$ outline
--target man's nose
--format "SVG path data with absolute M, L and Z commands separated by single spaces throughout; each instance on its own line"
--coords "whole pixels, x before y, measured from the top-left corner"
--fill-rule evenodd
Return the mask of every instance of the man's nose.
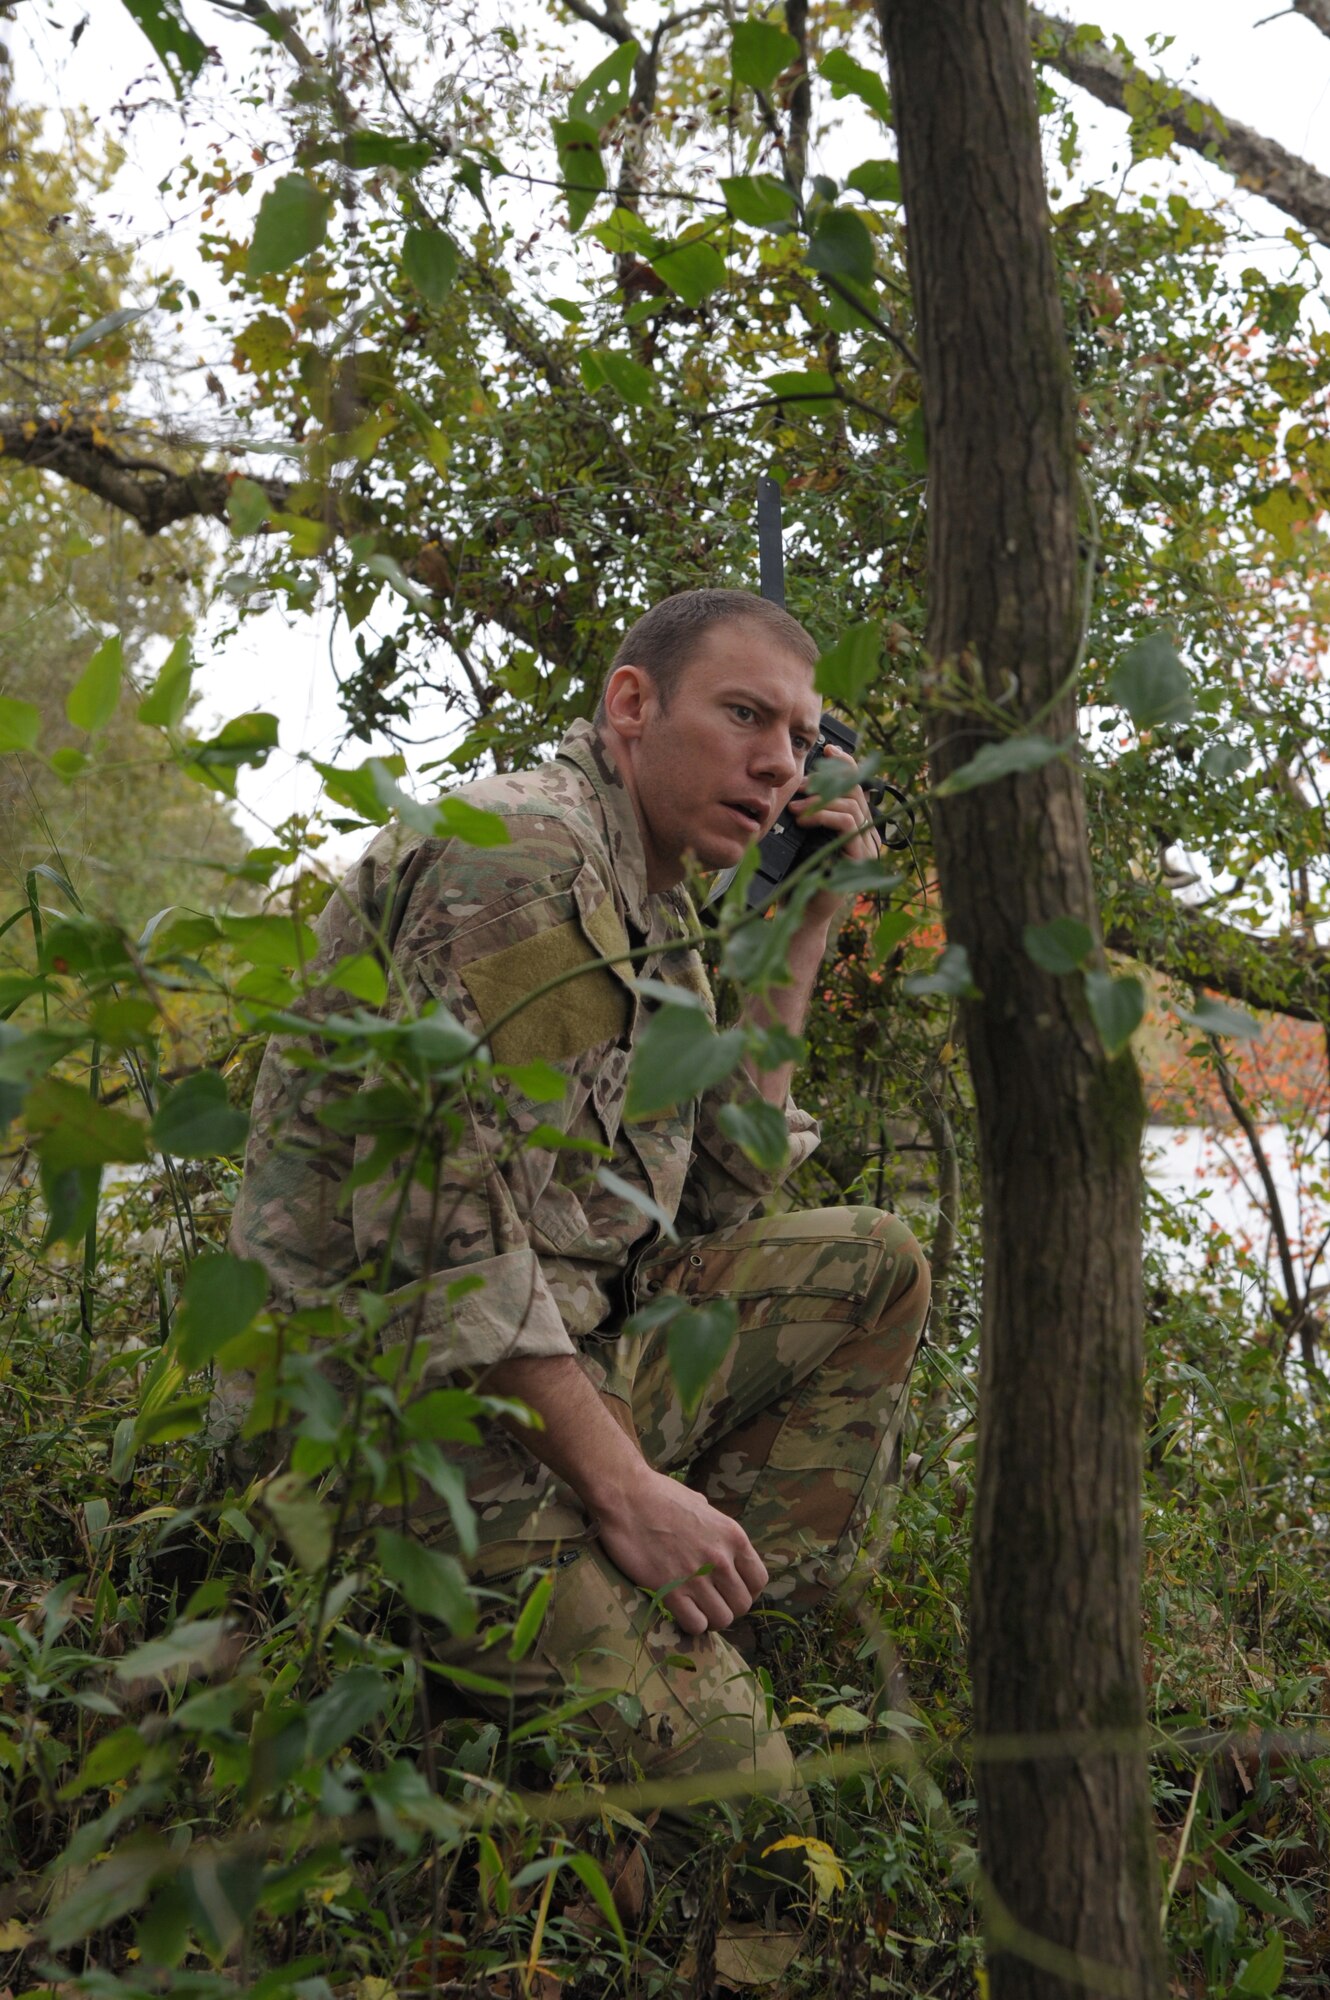
M 756 747 L 755 768 L 778 789 L 792 785 L 802 770 L 802 763 L 791 741 L 788 730 L 777 724 L 764 731 Z

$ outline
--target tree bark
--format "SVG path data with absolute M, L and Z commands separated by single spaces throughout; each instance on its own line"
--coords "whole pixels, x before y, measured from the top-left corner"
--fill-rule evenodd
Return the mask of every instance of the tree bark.
M 1060 758 L 1036 771 L 938 800 L 934 828 L 949 939 L 966 948 L 978 996 L 965 1003 L 965 1030 L 978 1110 L 983 1204 L 984 1297 L 971 1637 L 980 1836 L 993 2000 L 1160 1995 L 1159 1889 L 1147 1793 L 1139 1596 L 1141 1451 L 1140 1084 L 1130 1052 L 1107 1059 L 1089 1016 L 1082 978 L 1043 973 L 1023 949 L 1023 927 L 1071 915 L 1098 932 L 1082 790 L 1076 765 Z M 933 778 L 939 781 L 994 736 L 991 702 L 1064 740 L 1075 728 L 1074 696 L 1065 687 L 1078 642 L 1077 510 L 1072 385 L 1048 225 L 1026 13 L 1022 0 L 877 0 L 892 75 L 929 444 Z

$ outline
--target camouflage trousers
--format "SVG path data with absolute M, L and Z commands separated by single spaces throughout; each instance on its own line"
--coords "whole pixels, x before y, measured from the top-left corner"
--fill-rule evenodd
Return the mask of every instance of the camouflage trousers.
M 607 1382 L 624 1396 L 645 1457 L 659 1470 L 681 1470 L 689 1484 L 742 1524 L 771 1575 L 758 1605 L 799 1617 L 844 1581 L 854 1561 L 889 1472 L 927 1311 L 930 1274 L 918 1245 L 897 1218 L 872 1209 L 844 1208 L 761 1218 L 650 1253 L 634 1273 L 635 1306 L 670 1291 L 695 1303 L 728 1298 L 738 1310 L 738 1334 L 692 1415 L 685 1415 L 669 1370 L 664 1332 L 621 1335 L 605 1361 Z M 514 1440 L 498 1435 L 460 1455 L 482 1543 L 470 1570 L 482 1590 L 528 1589 L 539 1570 L 552 1582 L 540 1632 L 517 1661 L 505 1636 L 511 1609 L 493 1639 L 440 1640 L 435 1656 L 506 1684 L 508 1699 L 490 1704 L 510 1724 L 540 1709 L 596 1696 L 579 1720 L 591 1773 L 602 1779 L 642 1775 L 704 1781 L 721 1773 L 751 1775 L 754 1789 L 793 1799 L 798 1791 L 791 1753 L 749 1660 L 720 1631 L 692 1637 L 609 1561 L 576 1497 Z

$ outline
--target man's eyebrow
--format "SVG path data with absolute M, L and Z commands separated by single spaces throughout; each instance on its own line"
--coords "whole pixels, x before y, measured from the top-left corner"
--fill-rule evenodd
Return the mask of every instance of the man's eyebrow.
M 769 719 L 779 713 L 775 704 L 739 684 L 728 687 L 722 687 L 719 691 L 722 700 L 740 701 Z M 812 720 L 793 718 L 790 727 L 814 738 L 819 734 L 821 721 L 821 710 Z

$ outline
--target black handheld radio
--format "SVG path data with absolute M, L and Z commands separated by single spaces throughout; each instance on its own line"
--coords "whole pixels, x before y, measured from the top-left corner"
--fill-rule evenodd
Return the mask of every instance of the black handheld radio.
M 782 880 L 835 837 L 824 828 L 802 827 L 787 809 L 758 844 L 759 864 L 748 885 L 747 900 L 750 908 L 764 907 L 775 898 Z M 781 502 L 781 488 L 769 474 L 759 480 L 757 501 L 760 595 L 783 607 L 785 600 Z M 872 813 L 887 848 L 907 847 L 912 834 L 914 814 L 907 798 L 896 788 L 879 781 L 865 787 Z M 852 755 L 857 753 L 857 731 L 826 713 L 821 718 L 819 739 L 808 754 L 804 770 L 811 773 L 828 742 Z M 723 894 L 735 871 L 729 870 L 720 878 L 711 900 Z

